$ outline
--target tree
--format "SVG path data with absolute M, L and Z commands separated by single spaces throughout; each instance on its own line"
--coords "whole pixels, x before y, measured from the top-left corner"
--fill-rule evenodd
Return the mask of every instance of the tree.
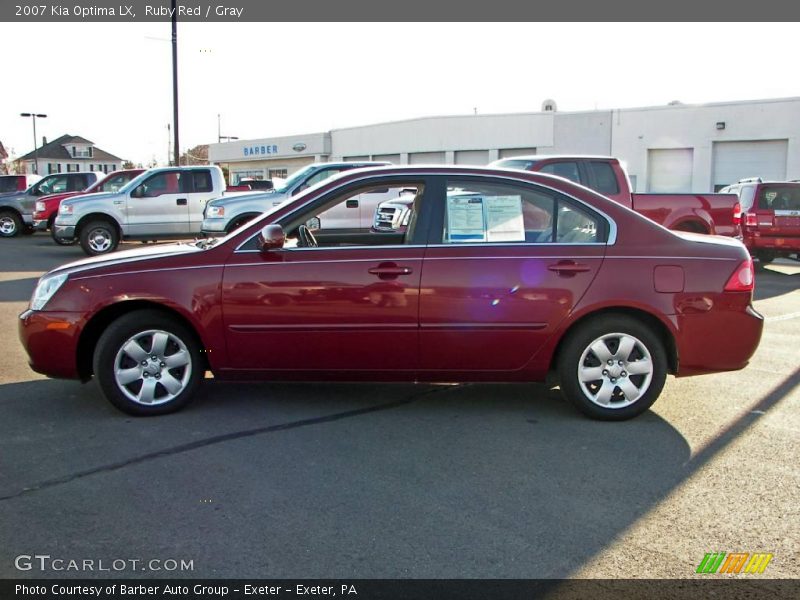
M 194 147 L 183 153 L 183 154 L 180 158 L 180 165 L 203 165 L 208 164 L 208 144 L 202 144 Z
M 129 160 L 125 160 L 122 165 L 122 169 L 126 169 L 127 170 L 136 168 L 133 162 Z

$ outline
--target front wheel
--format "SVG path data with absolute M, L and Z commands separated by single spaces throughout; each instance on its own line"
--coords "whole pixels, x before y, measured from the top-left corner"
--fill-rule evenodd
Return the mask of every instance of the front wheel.
M 190 401 L 205 374 L 199 345 L 190 331 L 170 317 L 157 311 L 144 310 L 127 314 L 111 324 L 98 341 L 94 355 L 94 372 L 101 389 L 108 400 L 119 409 L 129 414 L 143 416 L 166 414 L 180 409 Z
M 106 220 L 91 221 L 81 228 L 79 235 L 80 244 L 85 253 L 91 256 L 101 255 L 114 251 L 119 243 L 119 236 L 115 226 Z
M 558 371 L 562 392 L 578 409 L 589 417 L 601 420 L 625 420 L 636 416 L 647 410 L 657 399 L 664 385 L 667 372 L 667 357 L 661 341 L 648 326 L 635 319 L 622 315 L 610 315 L 597 318 L 580 325 L 566 340 L 559 357 Z
M 13 237 L 19 234 L 23 227 L 23 222 L 19 215 L 15 212 L 11 210 L 2 210 L 0 213 L 0 237 Z

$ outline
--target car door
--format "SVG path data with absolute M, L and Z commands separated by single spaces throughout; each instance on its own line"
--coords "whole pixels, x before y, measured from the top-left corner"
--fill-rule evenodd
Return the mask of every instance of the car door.
M 609 222 L 586 205 L 547 187 L 497 178 L 459 176 L 441 182 L 448 192 L 436 204 L 421 280 L 420 311 L 420 379 L 439 379 L 458 374 L 458 378 L 491 379 L 495 373 L 521 372 L 582 297 L 601 266 L 605 253 Z
M 186 172 L 176 169 L 161 171 L 153 174 L 132 190 L 127 201 L 127 226 L 130 235 L 138 236 L 145 235 L 173 235 L 186 232 L 188 217 L 188 196 L 186 192 L 181 191 L 186 184 L 181 182 Z
M 222 288 L 222 297 L 229 361 L 233 369 L 291 377 L 304 373 L 308 376 L 353 379 L 382 377 L 412 380 L 417 366 L 419 287 L 424 250 L 424 227 L 420 220 L 409 240 L 421 242 L 395 245 L 334 246 L 313 248 L 288 247 L 263 253 L 255 249 L 254 235 L 232 254 L 226 266 Z M 331 206 L 352 198 L 364 186 L 359 182 L 320 196 L 306 209 L 278 221 L 290 235 L 298 226 Z M 423 181 L 417 178 L 412 181 L 384 182 L 399 187 L 418 186 L 421 192 L 418 207 L 422 205 Z

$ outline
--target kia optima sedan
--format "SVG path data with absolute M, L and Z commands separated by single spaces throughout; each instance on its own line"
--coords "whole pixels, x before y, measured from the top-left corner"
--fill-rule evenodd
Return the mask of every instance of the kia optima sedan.
M 744 368 L 759 344 L 764 319 L 752 308 L 753 264 L 744 245 L 733 239 L 672 232 L 593 191 L 563 179 L 537 173 L 473 167 L 390 166 L 349 171 L 306 190 L 295 198 L 221 238 L 153 247 L 84 260 L 59 267 L 43 276 L 18 324 L 33 370 L 55 378 L 96 379 L 106 398 L 122 411 L 137 415 L 164 414 L 186 406 L 209 370 L 217 380 L 318 380 L 396 382 L 539 382 L 553 373 L 565 397 L 590 418 L 626 420 L 647 410 L 660 395 L 668 373 L 677 377 Z M 326 236 L 320 214 L 374 190 L 414 195 L 408 226 L 400 233 L 379 232 L 354 239 Z

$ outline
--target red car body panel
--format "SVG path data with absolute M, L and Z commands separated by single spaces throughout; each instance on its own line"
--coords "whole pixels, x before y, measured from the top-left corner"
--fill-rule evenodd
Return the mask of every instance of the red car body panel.
M 376 381 L 541 381 L 551 368 L 563 335 L 582 318 L 608 309 L 634 311 L 662 327 L 666 338 L 676 349 L 678 375 L 743 368 L 758 345 L 764 320 L 751 308 L 751 292 L 723 292 L 726 282 L 749 257 L 742 243 L 725 238 L 669 232 L 615 202 L 565 180 L 541 174 L 480 168 L 387 167 L 350 171 L 304 193 L 207 250 L 190 245 L 155 246 L 65 265 L 69 278 L 41 311 L 25 311 L 19 321 L 20 335 L 34 369 L 51 376 L 88 378 L 81 353 L 83 335 L 109 311 L 124 309 L 126 302 L 163 306 L 181 316 L 198 334 L 214 376 L 223 379 L 276 379 Z M 235 250 L 268 223 L 278 222 L 302 205 L 348 184 L 410 174 L 432 178 L 445 175 L 498 177 L 519 185 L 534 184 L 562 192 L 601 211 L 612 221 L 616 238 L 612 244 L 538 244 L 365 246 L 260 252 Z M 563 271 L 564 264 L 580 267 L 578 272 Z
M 763 249 L 779 255 L 787 255 L 793 253 L 800 253 L 800 182 L 764 182 L 756 185 L 753 205 L 748 208 L 743 218 L 743 242 L 754 254 Z M 769 209 L 765 205 L 763 197 L 771 192 L 785 196 L 779 199 L 784 204 L 774 204 Z
M 42 211 L 35 211 L 33 217 L 35 222 L 42 221 L 50 223 L 57 213 L 62 200 L 75 196 L 105 191 L 103 186 L 113 180 L 119 179 L 120 175 L 125 175 L 129 180 L 137 176 L 145 171 L 145 169 L 132 169 L 128 170 L 115 171 L 83 190 L 78 192 L 68 192 L 57 194 L 53 194 L 41 197 L 38 201 L 45 203 L 45 209 Z

